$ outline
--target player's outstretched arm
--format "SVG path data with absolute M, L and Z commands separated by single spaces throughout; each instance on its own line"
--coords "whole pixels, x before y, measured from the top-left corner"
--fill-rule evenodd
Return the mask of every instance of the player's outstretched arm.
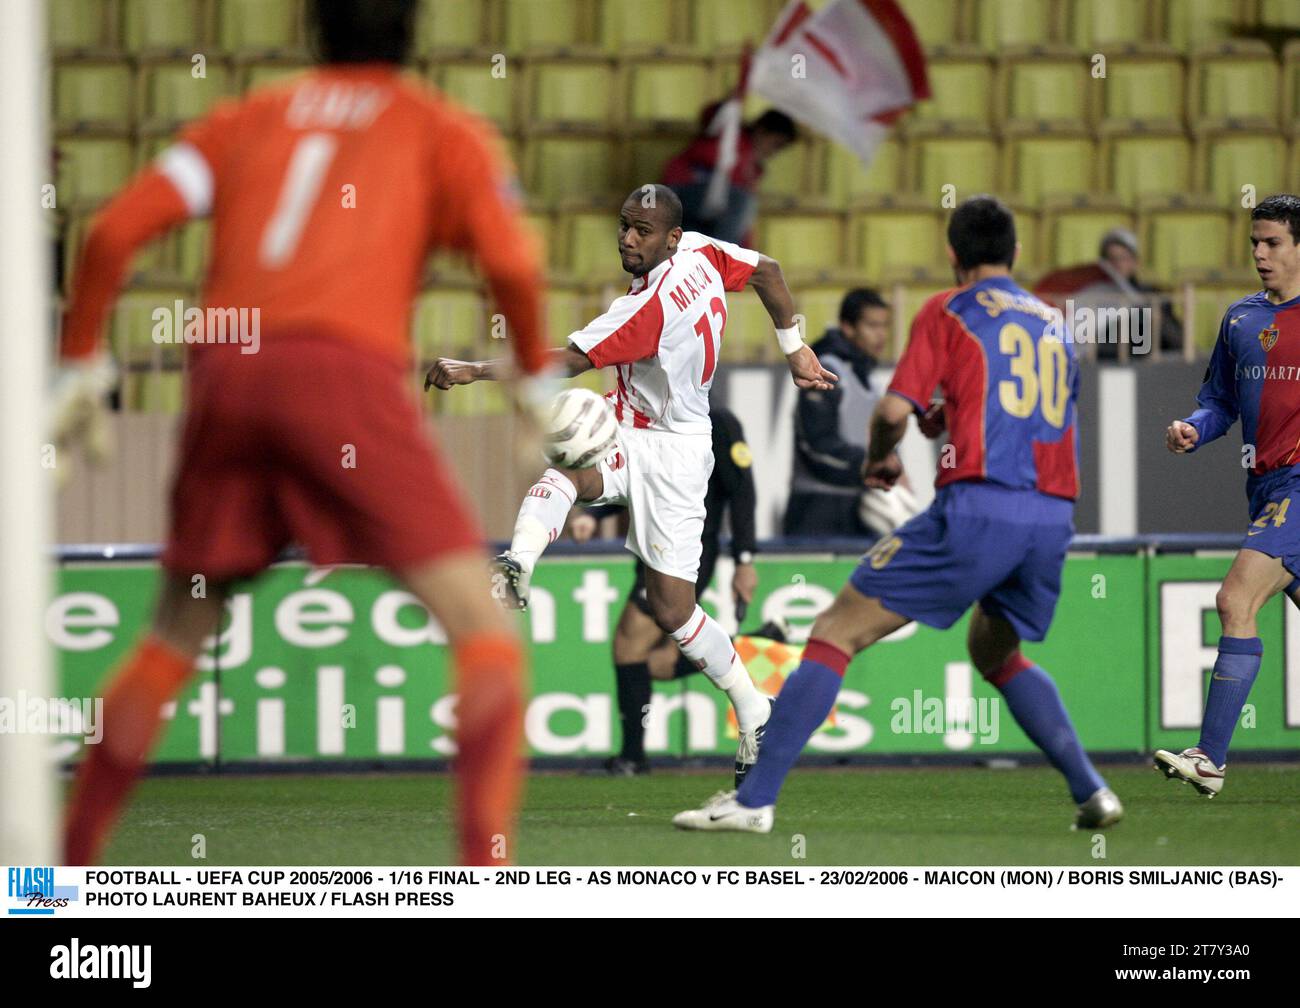
M 802 342 L 794 317 L 794 300 L 777 261 L 767 256 L 760 255 L 758 264 L 750 276 L 748 284 L 755 290 L 777 329 L 777 336 L 796 385 L 801 388 L 828 390 L 839 379 L 821 366 L 814 352 Z
M 480 381 L 504 381 L 514 373 L 512 363 L 505 359 L 494 359 L 478 361 L 466 361 L 439 357 L 427 374 L 424 386 L 426 391 L 431 388 L 446 390 L 458 385 L 465 385 Z M 570 344 L 562 349 L 555 348 L 548 351 L 550 368 L 565 376 L 572 377 L 591 369 L 593 365 L 588 356 Z
M 1187 422 L 1180 420 L 1176 420 L 1169 425 L 1166 432 L 1166 442 L 1168 450 L 1174 453 L 1186 453 L 1196 446 L 1199 438 L 1196 428 Z

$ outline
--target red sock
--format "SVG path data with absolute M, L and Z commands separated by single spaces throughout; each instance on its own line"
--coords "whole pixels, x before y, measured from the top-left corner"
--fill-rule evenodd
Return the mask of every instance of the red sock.
M 513 827 L 522 789 L 525 761 L 522 751 L 524 658 L 519 642 L 510 636 L 484 634 L 465 640 L 454 649 L 457 694 L 458 752 L 455 767 L 458 783 L 457 814 L 461 863 L 468 865 L 504 864 L 513 861 Z
M 189 677 L 194 661 L 150 634 L 138 644 L 105 691 L 103 712 L 104 734 L 99 744 L 86 747 L 87 753 L 78 770 L 65 824 L 64 864 L 87 865 L 96 863 L 108 836 L 136 782 L 161 725 L 161 706 L 174 698 Z

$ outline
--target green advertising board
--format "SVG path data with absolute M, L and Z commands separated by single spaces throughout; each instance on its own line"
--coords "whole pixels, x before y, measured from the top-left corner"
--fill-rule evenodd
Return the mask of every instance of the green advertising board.
M 323 761 L 445 758 L 454 754 L 455 699 L 442 632 L 415 600 L 385 577 L 369 570 L 285 564 L 235 591 L 220 635 L 173 709 L 156 759 L 169 762 Z M 1024 651 L 1053 675 L 1085 744 L 1092 751 L 1136 751 L 1192 744 L 1218 631 L 1213 596 L 1227 563 L 1222 557 L 1072 554 L 1065 567 L 1061 599 L 1049 639 Z M 1035 751 L 966 657 L 965 620 L 944 633 L 912 624 L 857 658 L 848 669 L 833 725 L 813 736 L 809 751 L 827 755 L 967 755 L 973 758 Z M 617 749 L 619 734 L 609 642 L 634 571 L 626 554 L 551 558 L 537 571 L 530 610 L 519 619 L 531 653 L 531 697 L 525 721 L 528 749 L 536 757 L 592 758 Z M 74 564 L 62 568 L 45 627 L 59 660 L 62 697 L 90 697 L 145 627 L 157 575 L 153 564 Z M 1300 746 L 1300 612 L 1271 602 L 1261 621 L 1265 660 L 1237 741 L 1238 748 L 1273 750 Z M 651 755 L 724 755 L 735 751 L 726 700 L 701 675 L 656 686 L 646 737 Z M 759 558 L 760 587 L 743 630 L 777 616 L 788 620 L 797 643 L 845 581 L 857 557 L 775 555 Z M 76 759 L 78 740 L 60 739 L 60 756 Z M 716 612 L 717 593 L 708 594 L 704 605 Z

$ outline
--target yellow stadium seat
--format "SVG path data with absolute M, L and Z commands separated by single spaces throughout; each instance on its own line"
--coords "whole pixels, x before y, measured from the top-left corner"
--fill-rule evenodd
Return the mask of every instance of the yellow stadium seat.
M 1058 51 L 1054 56 L 1011 59 L 1003 62 L 1000 105 L 1003 117 L 1012 120 L 1035 121 L 1071 124 L 1077 128 L 1089 117 L 1088 97 L 1096 83 L 1090 78 L 1086 63 L 1074 55 Z
M 46 7 L 50 48 L 57 53 L 82 50 L 98 50 L 112 48 L 116 41 L 116 25 L 109 15 L 112 11 L 111 7 L 100 0 L 48 0 Z
M 1143 201 L 1139 213 L 1139 222 L 1143 251 L 1143 277 L 1149 281 L 1154 280 L 1167 284 L 1184 271 L 1224 268 L 1231 220 L 1227 212 L 1202 201 L 1190 200 Z
M 850 220 L 850 261 L 868 284 L 876 284 L 902 276 L 943 271 L 947 266 L 944 254 L 944 217 L 936 208 L 904 203 L 896 208 L 885 205 L 870 206 L 854 211 Z
M 932 97 L 918 103 L 913 114 L 920 120 L 951 122 L 965 126 L 985 127 L 991 122 L 994 79 L 992 63 L 984 56 L 935 58 L 929 61 L 927 71 Z
M 697 125 L 703 99 L 711 93 L 711 72 L 708 63 L 701 59 L 648 57 L 643 59 L 627 60 L 623 63 L 628 101 L 626 120 L 637 126 L 644 127 L 650 124 L 668 123 L 691 130 Z
M 823 167 L 819 173 L 825 188 L 824 194 L 837 204 L 843 204 L 863 195 L 887 195 L 899 192 L 902 157 L 900 141 L 893 136 L 880 143 L 868 168 L 864 168 L 859 158 L 852 151 L 840 144 L 832 142 L 822 142 L 820 163 Z
M 553 284 L 548 289 L 546 301 L 546 337 L 548 345 L 554 347 L 565 347 L 570 335 L 584 327 L 598 313 L 590 308 L 588 296 L 580 286 L 561 286 Z M 602 384 L 603 378 L 597 377 L 597 384 Z
M 1107 58 L 1106 79 L 1089 83 L 1101 89 L 1101 113 L 1104 119 L 1181 126 L 1185 107 L 1184 70 L 1182 60 L 1173 56 L 1135 54 L 1131 56 L 1121 53 Z
M 927 52 L 938 47 L 949 47 L 961 42 L 961 5 L 953 0 L 901 0 L 901 6 L 923 47 Z
M 584 12 L 587 6 L 580 0 L 530 0 L 524 3 L 515 2 L 504 4 L 505 40 L 507 51 L 516 53 L 540 49 L 574 47 L 589 40 Z
M 1196 61 L 1191 70 L 1194 104 L 1191 112 L 1196 121 L 1221 122 L 1227 120 L 1237 120 L 1251 124 L 1275 125 L 1278 120 L 1279 94 L 1281 90 L 1277 64 L 1269 51 L 1253 56 L 1209 57 Z
M 1119 133 L 1109 138 L 1109 190 L 1128 202 L 1145 195 L 1160 195 L 1190 192 L 1192 185 L 1192 151 L 1190 141 L 1182 134 Z
M 873 286 L 871 279 L 855 274 L 847 274 L 816 283 L 800 284 L 794 292 L 798 314 L 804 315 L 804 340 L 810 344 L 820 338 L 828 327 L 837 327 L 840 303 L 849 289 Z
M 719 357 L 723 362 L 742 363 L 759 363 L 775 359 L 776 340 L 771 319 L 758 298 L 749 291 L 732 294 L 727 297 L 727 317 L 723 332 Z
M 1212 194 L 1227 206 L 1241 206 L 1246 196 L 1253 194 L 1257 202 L 1268 195 L 1287 189 L 1288 179 L 1295 181 L 1286 172 L 1287 144 L 1279 133 L 1206 132 L 1199 135 L 1201 151 L 1202 184 L 1199 188 Z
M 478 48 L 485 44 L 485 31 L 490 6 L 481 0 L 437 0 L 437 3 L 422 3 L 419 8 L 416 42 L 416 50 L 421 55 Z
M 488 325 L 486 306 L 476 290 L 447 287 L 427 292 L 418 297 L 413 314 L 413 341 L 422 360 L 430 360 L 439 356 L 461 357 L 470 353 L 474 348 L 485 344 Z
M 529 121 L 540 125 L 577 124 L 588 126 L 601 126 L 610 122 L 614 112 L 614 99 L 617 95 L 615 66 L 608 60 L 566 60 L 532 62 L 527 69 L 529 101 Z
M 1043 265 L 1053 270 L 1082 264 L 1097 259 L 1100 239 L 1107 231 L 1119 227 L 1134 231 L 1135 224 L 1133 216 L 1127 209 L 1116 204 L 1096 203 L 1086 200 L 1077 205 L 1065 200 L 1048 200 L 1045 208 L 1042 232 L 1045 255 Z
M 1036 276 L 1041 269 L 1046 253 L 1045 245 L 1042 239 L 1042 214 L 1038 208 L 1012 202 L 1017 242 L 1021 247 L 1013 266 L 1013 272 L 1018 281 L 1029 285 L 1032 277 Z M 933 270 L 936 275 L 942 273 L 942 270 Z
M 562 264 L 576 279 L 593 283 L 618 282 L 624 279 L 617 252 L 618 234 L 618 208 L 612 205 L 586 203 L 559 210 L 558 216 L 559 226 L 563 233 L 567 256 Z
M 1300 7 L 1291 0 L 1259 0 L 1259 21 L 1263 26 L 1288 28 L 1300 32 Z
M 179 363 L 185 348 L 176 339 L 174 306 L 177 301 L 182 302 L 182 311 L 197 305 L 196 299 L 187 291 L 170 289 L 137 289 L 125 291 L 114 305 L 109 328 L 110 345 L 117 360 L 128 365 Z M 154 342 L 154 328 L 164 324 L 168 327 L 159 330 L 160 341 Z M 170 321 L 165 324 L 160 321 L 159 312 L 164 313 Z M 169 335 L 173 342 L 163 342 Z
M 300 32 L 302 13 L 298 0 L 223 0 L 217 5 L 218 17 L 217 30 L 219 43 L 224 50 L 235 55 L 252 52 L 280 52 L 303 49 Z
M 773 25 L 780 10 L 781 4 L 766 0 L 693 0 L 691 24 L 693 41 L 700 50 L 712 52 L 740 50 L 747 41 L 757 49 Z
M 656 130 L 652 131 L 634 131 L 626 139 L 624 146 L 626 169 L 622 180 L 631 179 L 631 184 L 625 187 L 630 191 L 631 186 L 659 179 L 667 162 L 682 151 L 692 140 L 691 132 L 684 131 Z
M 113 127 L 123 130 L 130 129 L 133 120 L 132 75 L 129 67 L 120 61 L 60 64 L 54 68 L 54 128 L 62 130 Z
M 551 204 L 567 199 L 622 198 L 613 194 L 617 191 L 620 181 L 614 140 L 606 136 L 560 135 L 536 135 L 525 148 L 525 189 L 532 198 Z
M 209 224 L 208 220 L 194 220 L 173 233 L 176 246 L 176 261 L 180 278 L 185 282 L 196 283 L 201 279 L 207 260 L 210 237 Z
M 311 65 L 291 62 L 275 61 L 248 64 L 244 71 L 245 79 L 244 86 L 246 90 L 284 83 L 313 69 Z
M 122 0 L 123 36 L 125 48 L 134 53 L 158 51 L 190 54 L 203 51 L 206 42 L 202 0 Z
M 1150 5 L 1135 3 L 1130 0 L 1070 0 L 1067 11 L 1067 36 L 1077 50 L 1089 54 L 1100 50 L 1111 51 L 1116 47 L 1140 42 L 1150 37 L 1148 18 Z
M 1052 0 L 975 0 L 976 39 L 985 51 L 997 53 L 1009 47 L 1043 45 L 1053 41 Z
M 897 359 L 897 354 L 905 344 L 912 324 L 917 314 L 928 299 L 943 291 L 950 290 L 956 286 L 955 281 L 934 279 L 921 281 L 896 281 L 880 291 L 891 308 L 896 333 L 901 329 L 902 337 L 901 346 L 894 345 L 895 339 L 891 337 L 891 349 L 888 355 L 893 359 Z
M 916 169 L 909 177 L 916 181 L 916 190 L 927 199 L 938 200 L 951 194 L 957 202 L 977 193 L 994 192 L 997 188 L 998 145 L 995 141 L 986 136 L 938 135 L 919 137 L 914 141 Z
M 1208 277 L 1198 277 L 1193 280 L 1193 308 L 1190 322 L 1194 344 L 1200 355 L 1208 356 L 1215 346 L 1224 315 L 1232 304 L 1259 288 L 1258 278 L 1252 273 L 1230 281 L 1216 278 L 1213 273 Z M 1184 293 L 1181 284 L 1176 286 L 1172 293 L 1175 311 L 1179 313 L 1186 325 L 1188 321 L 1184 305 Z
M 529 207 L 523 215 L 526 228 L 537 245 L 542 261 L 550 268 L 562 267 L 565 251 L 561 237 L 557 232 L 555 218 L 545 207 Z
M 207 113 L 215 101 L 230 94 L 232 89 L 231 75 L 225 65 L 218 63 L 207 63 L 202 77 L 194 77 L 194 65 L 189 62 L 167 62 L 142 66 L 142 125 L 148 130 L 170 129 L 181 123 L 201 117 Z
M 1292 136 L 1300 134 L 1300 39 L 1295 39 L 1286 45 L 1283 55 L 1282 118 L 1284 128 Z
M 1230 55 L 1204 55 L 1194 61 L 1190 72 L 1193 90 L 1192 117 L 1198 121 L 1220 121 L 1224 120 L 1259 121 L 1274 125 L 1278 120 L 1280 83 L 1278 65 L 1270 51 L 1260 43 L 1256 46 L 1233 45 Z
M 777 260 L 786 272 L 808 272 L 833 268 L 843 261 L 843 225 L 840 215 L 835 212 L 810 213 L 801 211 L 781 212 L 767 210 L 759 217 L 759 248 L 766 254 Z
M 1005 191 L 1030 205 L 1038 205 L 1045 196 L 1057 194 L 1088 193 L 1095 189 L 1095 166 L 1097 159 L 1097 144 L 1087 135 L 1064 135 L 1040 134 L 1035 131 L 1024 135 L 1008 135 L 1004 147 L 1006 161 L 1003 174 Z
M 758 192 L 764 196 L 775 196 L 793 198 L 808 195 L 812 164 L 816 153 L 812 143 L 807 140 L 799 140 L 767 161 L 758 185 Z
M 113 194 L 132 174 L 134 155 L 130 141 L 120 138 L 77 138 L 65 137 L 58 140 L 57 147 L 56 191 L 59 207 L 65 207 L 77 204 L 97 204 Z
M 129 411 L 169 415 L 177 415 L 182 412 L 184 404 L 184 376 L 178 368 L 167 370 L 153 369 L 129 372 L 123 376 L 122 397 L 125 408 Z
M 506 77 L 493 76 L 493 60 L 487 55 L 478 58 L 459 60 L 436 60 L 431 64 L 437 86 L 449 96 L 504 130 L 512 129 L 516 120 L 516 96 L 520 93 L 510 76 L 511 70 L 507 66 Z
M 185 283 L 197 287 L 207 260 L 209 225 L 208 220 L 194 220 L 150 243 L 138 253 L 131 266 L 130 275 L 156 283 Z
M 678 41 L 679 33 L 676 29 L 674 0 L 600 0 L 598 14 L 600 40 L 606 51 L 614 53 L 640 47 L 664 47 Z
M 1181 51 L 1190 52 L 1200 46 L 1230 40 L 1237 28 L 1246 27 L 1251 21 L 1253 0 L 1170 0 L 1162 5 L 1164 13 L 1162 38 Z
M 437 415 L 457 417 L 472 417 L 476 418 L 505 415 L 509 410 L 509 404 L 502 386 L 496 382 L 479 382 L 470 385 L 460 386 L 432 397 L 434 411 Z

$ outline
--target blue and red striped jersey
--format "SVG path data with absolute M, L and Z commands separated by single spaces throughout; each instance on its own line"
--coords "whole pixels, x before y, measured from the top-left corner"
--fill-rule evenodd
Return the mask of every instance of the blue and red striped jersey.
M 1075 409 L 1079 378 L 1077 360 L 1057 311 L 1017 285 L 1010 277 L 992 277 L 931 297 L 913 322 L 909 341 L 889 388 L 912 402 L 918 410 L 927 409 L 936 386 L 942 391 L 950 442 L 940 454 L 936 487 L 962 480 L 986 481 L 1015 489 L 1029 489 L 1072 500 L 1079 494 Z
M 1277 305 L 1270 302 L 1263 290 L 1233 303 L 1225 314 L 1197 401 L 1200 408 L 1185 420 L 1199 432 L 1196 448 L 1223 435 L 1240 416 L 1244 445 L 1254 446 L 1254 464 L 1249 470 L 1255 477 L 1300 462 L 1300 297 Z

